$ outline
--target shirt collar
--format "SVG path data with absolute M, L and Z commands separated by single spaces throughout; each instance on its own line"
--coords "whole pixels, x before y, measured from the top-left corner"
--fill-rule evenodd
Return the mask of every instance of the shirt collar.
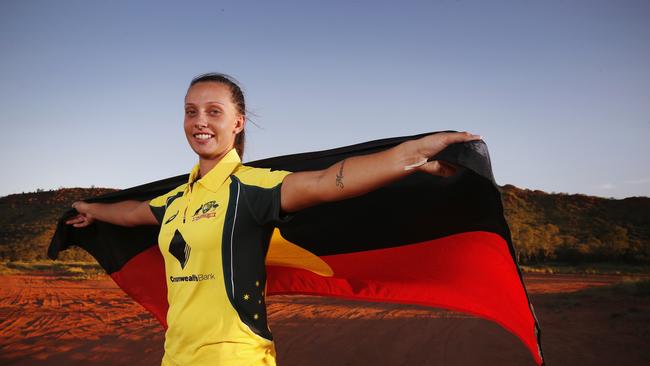
M 197 163 L 193 168 L 189 176 L 188 183 L 188 188 L 194 183 L 198 183 L 208 190 L 215 192 L 241 163 L 241 160 L 235 148 L 233 148 L 225 155 L 222 158 L 206 175 L 197 180 L 199 173 L 199 164 Z

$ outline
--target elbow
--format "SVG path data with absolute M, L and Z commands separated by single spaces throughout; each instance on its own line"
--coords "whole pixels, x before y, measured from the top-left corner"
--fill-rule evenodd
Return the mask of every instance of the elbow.
M 328 177 L 327 172 L 324 170 L 318 173 L 319 174 L 315 180 L 315 182 L 311 187 L 309 196 L 312 203 L 311 205 L 318 205 L 324 203 L 332 202 L 338 200 L 338 194 L 340 194 L 338 187 L 332 182 L 328 185 L 327 178 Z
M 283 184 L 282 199 L 282 211 L 286 213 L 293 213 L 331 200 L 329 195 L 324 185 L 326 175 L 324 171 L 311 171 L 309 172 L 293 173 L 286 178 Z

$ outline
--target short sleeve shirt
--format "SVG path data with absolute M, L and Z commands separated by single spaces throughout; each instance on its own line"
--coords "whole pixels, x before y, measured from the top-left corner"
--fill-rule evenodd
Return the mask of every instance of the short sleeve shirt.
M 265 259 L 271 235 L 275 226 L 290 217 L 281 215 L 280 200 L 281 183 L 289 171 L 274 171 L 242 165 L 236 150 L 232 149 L 217 165 L 200 179 L 198 163 L 191 171 L 188 182 L 165 194 L 150 201 L 152 211 L 161 225 L 158 241 L 165 263 L 169 308 L 167 315 L 168 328 L 165 337 L 165 353 L 161 365 L 275 365 L 275 351 L 267 321 L 264 289 L 266 282 Z

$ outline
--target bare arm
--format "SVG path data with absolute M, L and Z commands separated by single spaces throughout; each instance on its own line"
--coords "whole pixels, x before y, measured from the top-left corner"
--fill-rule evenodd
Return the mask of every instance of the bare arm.
M 80 214 L 66 221 L 66 223 L 75 227 L 84 227 L 92 224 L 94 220 L 98 220 L 121 226 L 158 225 L 159 224 L 149 207 L 149 201 L 141 202 L 133 200 L 107 204 L 101 203 L 88 203 L 81 201 L 77 201 L 72 205 Z
M 320 203 L 340 200 L 354 197 L 365 194 L 406 176 L 416 171 L 422 171 L 433 175 L 448 176 L 455 174 L 455 169 L 452 165 L 437 161 L 426 161 L 451 144 L 481 139 L 482 137 L 465 132 L 457 133 L 440 133 L 426 136 L 417 140 L 407 141 L 395 147 L 378 153 L 348 158 L 324 170 L 293 173 L 288 175 L 283 181 L 281 196 L 281 207 L 284 212 L 294 212 Z

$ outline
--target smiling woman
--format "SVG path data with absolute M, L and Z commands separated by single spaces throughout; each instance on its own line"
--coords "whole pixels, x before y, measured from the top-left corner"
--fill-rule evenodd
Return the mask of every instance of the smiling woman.
M 185 97 L 185 112 L 184 127 L 187 139 L 194 151 L 200 156 L 205 155 L 210 160 L 214 160 L 227 153 L 226 147 L 233 145 L 240 157 L 243 156 L 245 140 L 245 100 L 240 87 L 232 78 L 222 74 L 204 74 L 193 79 Z
M 191 148 L 198 156 L 198 163 L 193 167 L 187 182 L 147 202 L 125 201 L 111 204 L 76 202 L 72 206 L 80 213 L 66 222 L 77 227 L 85 227 L 97 220 L 124 226 L 159 225 L 158 245 L 164 259 L 168 306 L 163 365 L 275 365 L 275 350 L 271 333 L 267 323 L 265 300 L 266 273 L 265 262 L 274 227 L 292 219 L 291 213 L 322 203 L 341 200 L 362 195 L 418 171 L 445 177 L 455 174 L 456 168 L 448 163 L 428 160 L 451 144 L 477 140 L 481 137 L 465 132 L 438 133 L 407 141 L 377 153 L 350 157 L 322 170 L 293 172 L 250 167 L 241 163 L 244 146 L 244 132 L 246 120 L 244 97 L 236 82 L 225 74 L 204 74 L 192 80 L 185 98 L 184 132 Z

